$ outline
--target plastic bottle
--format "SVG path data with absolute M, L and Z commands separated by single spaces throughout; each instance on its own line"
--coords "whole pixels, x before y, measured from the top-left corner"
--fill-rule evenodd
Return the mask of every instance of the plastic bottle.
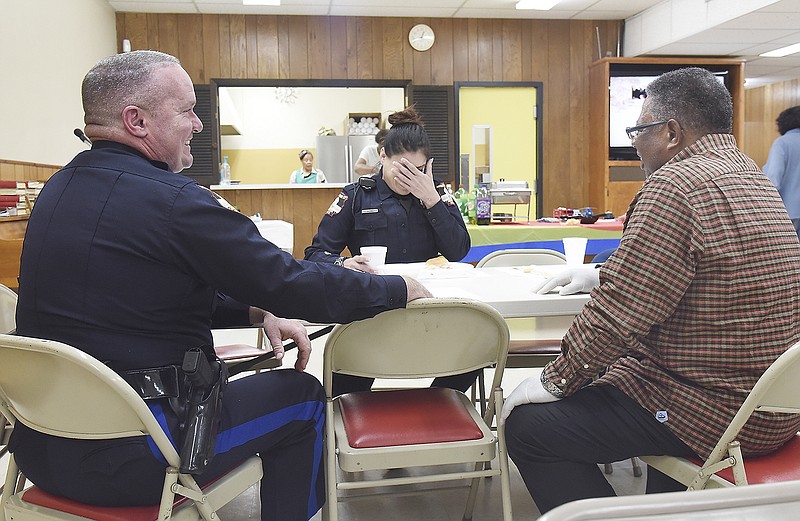
M 477 224 L 476 213 L 476 193 L 477 189 L 474 189 L 468 192 L 467 206 L 468 224 Z
M 458 206 L 460 212 L 465 222 L 469 221 L 468 220 L 466 205 L 467 203 L 467 194 L 463 187 L 459 187 L 454 194 L 454 198 Z
M 230 184 L 231 178 L 231 170 L 230 166 L 228 162 L 228 156 L 224 156 L 223 162 L 220 166 L 220 184 Z
M 489 190 L 485 184 L 483 184 L 477 189 L 476 198 L 476 221 L 478 225 L 489 225 L 492 217 L 492 210 L 491 208 L 492 204 Z

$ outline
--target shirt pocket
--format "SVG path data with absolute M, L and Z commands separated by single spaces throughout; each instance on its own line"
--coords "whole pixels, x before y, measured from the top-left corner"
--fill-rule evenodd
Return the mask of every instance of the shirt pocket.
M 388 227 L 388 220 L 386 214 L 379 210 L 374 213 L 358 213 L 355 217 L 354 227 L 357 232 L 371 232 L 384 229 Z

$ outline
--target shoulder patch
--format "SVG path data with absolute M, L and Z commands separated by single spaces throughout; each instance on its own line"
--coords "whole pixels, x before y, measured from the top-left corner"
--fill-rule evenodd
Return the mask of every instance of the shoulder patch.
M 220 195 L 206 187 L 201 185 L 197 185 L 209 192 L 217 203 L 224 208 L 237 212 L 239 210 L 232 205 Z
M 331 204 L 328 209 L 326 213 L 329 217 L 333 217 L 339 213 L 340 213 L 345 203 L 349 197 L 343 190 Z
M 450 206 L 456 206 L 456 202 L 454 198 L 451 194 L 447 193 L 445 193 L 441 195 L 441 199 L 444 203 L 445 205 Z

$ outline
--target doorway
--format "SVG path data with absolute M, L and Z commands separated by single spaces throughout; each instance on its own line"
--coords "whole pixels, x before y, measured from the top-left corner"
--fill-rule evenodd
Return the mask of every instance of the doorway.
M 466 180 L 471 188 L 477 171 L 480 175 L 476 182 L 525 181 L 532 190 L 530 216 L 541 217 L 542 179 L 542 120 L 541 116 L 542 94 L 542 82 L 455 82 L 456 145 L 459 157 L 457 178 L 462 186 Z M 474 135 L 492 135 L 488 143 L 473 143 Z M 477 149 L 482 157 L 474 157 Z M 490 129 L 484 130 L 475 134 L 476 129 Z M 491 158 L 489 165 L 486 158 Z

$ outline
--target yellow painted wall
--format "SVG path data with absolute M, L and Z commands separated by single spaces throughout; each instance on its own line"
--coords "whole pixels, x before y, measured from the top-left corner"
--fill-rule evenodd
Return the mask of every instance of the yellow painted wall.
M 536 187 L 535 173 L 536 161 L 536 126 L 534 116 L 534 109 L 536 101 L 536 89 L 532 87 L 460 87 L 459 92 L 460 150 L 459 155 L 472 154 L 472 125 L 488 125 L 492 127 L 492 181 L 527 181 L 530 188 Z M 531 196 L 531 217 L 536 215 L 535 196 Z M 504 208 L 500 207 L 495 212 L 511 212 L 512 206 Z M 524 206 L 517 209 L 517 214 L 524 210 Z M 474 158 L 470 157 L 470 164 L 474 165 Z
M 302 166 L 298 156 L 299 149 L 293 148 L 289 149 L 257 149 L 223 150 L 222 155 L 228 155 L 228 161 L 231 166 L 232 180 L 237 180 L 244 184 L 284 184 L 289 183 L 291 173 Z M 315 157 L 314 165 L 316 168 L 316 149 L 309 149 Z

